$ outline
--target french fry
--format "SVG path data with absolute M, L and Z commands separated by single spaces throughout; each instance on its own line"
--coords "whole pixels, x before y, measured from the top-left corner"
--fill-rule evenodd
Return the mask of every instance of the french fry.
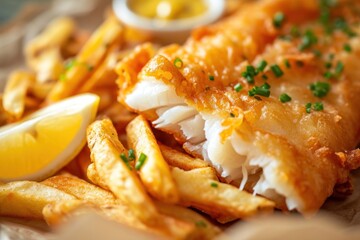
M 157 145 L 159 145 L 161 152 L 164 158 L 168 164 L 174 167 L 177 167 L 184 170 L 190 170 L 199 168 L 203 168 L 210 167 L 208 163 L 200 159 L 196 158 L 194 158 L 184 153 L 178 151 L 174 149 L 160 143 Z
M 83 177 L 86 178 L 87 178 L 87 170 L 89 166 L 91 163 L 90 155 L 90 151 L 88 147 L 89 146 L 84 146 L 82 150 L 80 152 L 76 157 L 75 160 L 77 163 L 77 164 L 79 167 Z
M 70 18 L 66 17 L 61 17 L 63 18 L 58 18 L 51 22 L 43 32 L 35 38 L 29 42 L 25 49 L 25 54 L 27 61 L 31 68 L 37 69 L 38 65 L 38 57 L 42 55 L 43 52 L 49 49 L 54 48 L 59 48 L 65 44 L 66 42 L 75 31 L 75 25 L 74 21 Z
M 33 69 L 36 73 L 36 79 L 38 83 L 42 83 L 42 84 L 46 83 L 53 82 L 59 79 L 60 76 L 64 70 L 64 66 L 63 59 L 60 52 L 60 48 L 52 48 L 44 50 L 37 58 L 37 61 L 36 66 L 33 67 Z
M 216 235 L 220 234 L 221 230 L 216 226 L 209 221 L 203 216 L 190 209 L 183 207 L 175 205 L 162 203 L 163 202 L 154 202 L 160 213 L 182 220 L 186 222 L 191 223 L 196 227 L 194 239 L 213 239 Z
M 91 158 L 94 163 L 96 170 L 100 177 L 102 182 L 113 192 L 116 197 L 120 199 L 125 203 L 133 210 L 135 214 L 145 222 L 154 221 L 157 217 L 158 213 L 154 205 L 144 189 L 136 175 L 135 171 L 132 171 L 126 163 L 120 159 L 120 154 L 122 153 L 126 154 L 126 151 L 118 139 L 117 133 L 109 119 L 105 119 L 96 121 L 88 127 L 87 134 L 88 145 L 91 152 Z
M 79 199 L 96 204 L 104 205 L 109 204 L 115 204 L 116 200 L 113 194 L 99 187 L 89 183 L 83 180 L 73 176 L 67 176 L 62 175 L 58 176 L 54 176 L 45 180 L 40 183 L 60 190 L 74 196 Z
M 192 237 L 195 229 L 194 225 L 165 215 L 161 217 L 166 225 L 161 227 L 152 226 L 144 223 L 137 218 L 133 211 L 125 205 L 111 205 L 101 206 L 79 200 L 73 200 L 71 201 L 65 201 L 49 204 L 43 209 L 44 218 L 49 225 L 56 225 L 65 221 L 69 218 L 73 216 L 89 213 L 89 211 L 95 212 L 107 218 L 115 221 L 138 229 L 157 234 L 160 239 L 166 236 L 172 239 L 193 239 Z
M 102 86 L 116 88 L 116 84 L 115 81 L 117 77 L 116 73 L 115 72 L 115 66 L 118 60 L 119 54 L 119 50 L 117 45 L 114 46 L 115 49 L 111 49 L 109 53 L 106 57 L 106 58 L 95 71 L 94 73 L 84 84 L 77 92 L 82 93 L 89 92 L 97 87 Z
M 193 171 L 184 171 L 178 168 L 173 168 L 172 173 L 180 193 L 181 203 L 186 206 L 191 206 L 203 211 L 216 218 L 224 216 L 230 216 L 236 218 L 247 218 L 261 212 L 271 212 L 274 207 L 274 203 L 262 197 L 254 196 L 231 185 L 218 182 L 204 177 Z
M 109 17 L 93 34 L 84 46 L 71 65 L 64 74 L 62 80 L 58 81 L 47 97 L 46 101 L 49 103 L 57 101 L 76 93 L 76 92 L 85 82 L 89 77 L 95 68 L 99 66 L 106 56 L 113 45 L 120 44 L 122 38 L 123 28 L 115 18 Z
M 31 73 L 23 71 L 16 71 L 11 74 L 6 84 L 3 96 L 3 102 L 2 102 L 4 110 L 7 112 L 12 119 L 17 120 L 21 118 L 24 112 L 25 108 L 26 93 L 27 93 L 30 84 L 35 80 L 33 75 Z
M 42 210 L 47 204 L 64 200 L 72 200 L 76 198 L 71 195 L 57 189 L 44 185 L 40 183 L 29 181 L 19 181 L 17 182 L 12 182 L 0 185 L 0 215 L 3 216 L 21 217 L 39 219 L 43 219 Z
M 87 176 L 90 181 L 94 184 L 106 190 L 109 190 L 109 188 L 106 184 L 104 180 L 100 177 L 96 170 L 95 165 L 94 163 L 93 163 L 89 165 L 87 171 Z
M 147 121 L 142 116 L 138 116 L 128 124 L 126 129 L 129 147 L 135 150 L 138 160 L 141 154 L 145 154 L 146 158 L 142 166 L 138 169 L 140 177 L 147 190 L 152 196 L 161 201 L 171 203 L 176 203 L 179 199 L 179 195 L 168 166 L 162 155 L 156 140 Z M 140 163 L 137 159 L 136 166 Z

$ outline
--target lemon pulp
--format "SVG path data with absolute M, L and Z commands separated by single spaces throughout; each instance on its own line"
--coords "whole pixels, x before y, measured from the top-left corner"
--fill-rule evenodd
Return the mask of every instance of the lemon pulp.
M 34 114 L 21 122 L 0 129 L 0 179 L 5 181 L 14 180 L 40 180 L 54 173 L 69 162 L 81 149 L 85 143 L 85 139 L 86 127 L 94 120 L 99 100 L 98 96 L 91 94 L 86 94 L 71 98 L 55 104 Z

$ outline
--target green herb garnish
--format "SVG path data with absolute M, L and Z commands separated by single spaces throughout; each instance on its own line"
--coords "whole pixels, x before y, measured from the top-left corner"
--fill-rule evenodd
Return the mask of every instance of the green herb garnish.
M 135 158 L 135 153 L 133 149 L 130 149 L 128 152 L 128 157 L 129 161 L 131 161 L 135 160 L 136 156 Z
M 313 109 L 316 111 L 322 111 L 324 108 L 323 103 L 319 102 L 317 102 L 313 104 Z
M 285 58 L 284 63 L 287 68 L 291 68 L 291 65 L 288 59 L 286 59 Z
M 209 79 L 210 81 L 214 81 L 215 79 L 216 78 L 212 75 L 209 75 Z
M 343 49 L 347 52 L 351 52 L 352 50 L 352 49 L 350 45 L 351 44 L 344 44 Z
M 266 69 L 267 63 L 265 60 L 262 60 L 257 66 L 257 71 L 260 72 L 264 71 L 265 67 Z
M 302 51 L 310 48 L 310 47 L 318 42 L 318 38 L 315 35 L 311 30 L 307 30 L 303 36 L 302 36 L 300 45 L 298 46 L 299 50 Z
M 305 106 L 307 114 L 308 113 L 312 112 L 311 111 L 312 103 L 307 103 Z
M 210 185 L 211 187 L 216 188 L 218 187 L 218 183 L 214 182 L 213 181 Z
M 178 68 L 179 69 L 183 67 L 183 62 L 180 58 L 176 57 L 178 58 L 175 58 L 174 62 L 174 66 Z
M 135 169 L 138 170 L 142 169 L 141 168 L 145 162 L 147 158 L 147 157 L 148 156 L 143 153 L 141 153 L 135 165 Z
M 284 93 L 280 95 L 279 100 L 283 103 L 290 102 L 292 99 L 288 94 Z
M 283 72 L 280 67 L 276 64 L 275 64 L 270 67 L 275 76 L 279 78 L 280 77 L 283 75 Z
M 249 96 L 254 96 L 258 95 L 260 96 L 269 97 L 270 95 L 270 85 L 266 83 L 264 84 L 263 85 L 259 87 L 260 86 L 254 86 L 248 93 Z
M 132 168 L 130 164 L 129 165 L 129 160 L 128 159 L 124 153 L 122 153 L 121 152 L 120 157 L 127 167 L 131 170 L 132 170 Z
M 234 86 L 234 90 L 237 92 L 240 92 L 242 90 L 243 86 L 239 83 L 238 83 Z
M 278 12 L 274 15 L 273 20 L 273 24 L 276 28 L 280 28 L 282 26 L 285 19 L 285 16 L 283 12 Z
M 203 221 L 200 220 L 200 221 L 195 222 L 196 227 L 201 228 L 206 228 L 207 226 L 207 224 Z
M 315 82 L 310 84 L 309 87 L 312 92 L 314 96 L 321 98 L 326 96 L 330 90 L 330 84 L 326 82 Z

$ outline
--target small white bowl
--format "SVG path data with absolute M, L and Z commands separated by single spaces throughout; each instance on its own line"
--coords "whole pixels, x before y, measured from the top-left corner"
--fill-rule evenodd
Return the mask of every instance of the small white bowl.
M 220 18 L 224 12 L 225 8 L 225 0 L 204 0 L 204 2 L 207 6 L 207 10 L 201 15 L 195 17 L 172 20 L 163 20 L 146 18 L 137 14 L 131 10 L 128 3 L 132 0 L 113 0 L 113 8 L 116 15 L 124 24 L 150 34 L 158 41 L 162 43 L 174 43 L 172 42 L 180 43 L 184 41 L 190 33 L 193 28 L 204 25 L 210 24 Z

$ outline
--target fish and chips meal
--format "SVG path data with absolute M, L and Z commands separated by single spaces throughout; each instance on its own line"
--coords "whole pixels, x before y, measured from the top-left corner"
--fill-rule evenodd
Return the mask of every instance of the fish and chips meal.
M 306 216 L 315 215 L 329 196 L 345 197 L 353 193 L 350 172 L 360 167 L 360 151 L 357 147 L 360 140 L 360 0 L 260 0 L 239 3 L 237 8 L 212 25 L 195 28 L 184 44 L 161 45 L 153 41 L 151 35 L 125 25 L 118 20 L 113 13 L 108 13 L 104 22 L 91 34 L 77 26 L 73 19 L 66 17 L 55 19 L 36 37 L 26 44 L 25 55 L 27 68 L 11 72 L 0 98 L 0 216 L 41 219 L 51 226 L 56 226 L 74 217 L 91 211 L 114 221 L 160 237 L 175 239 L 213 239 L 225 229 L 223 224 L 271 213 L 275 210 L 285 212 L 299 212 Z

